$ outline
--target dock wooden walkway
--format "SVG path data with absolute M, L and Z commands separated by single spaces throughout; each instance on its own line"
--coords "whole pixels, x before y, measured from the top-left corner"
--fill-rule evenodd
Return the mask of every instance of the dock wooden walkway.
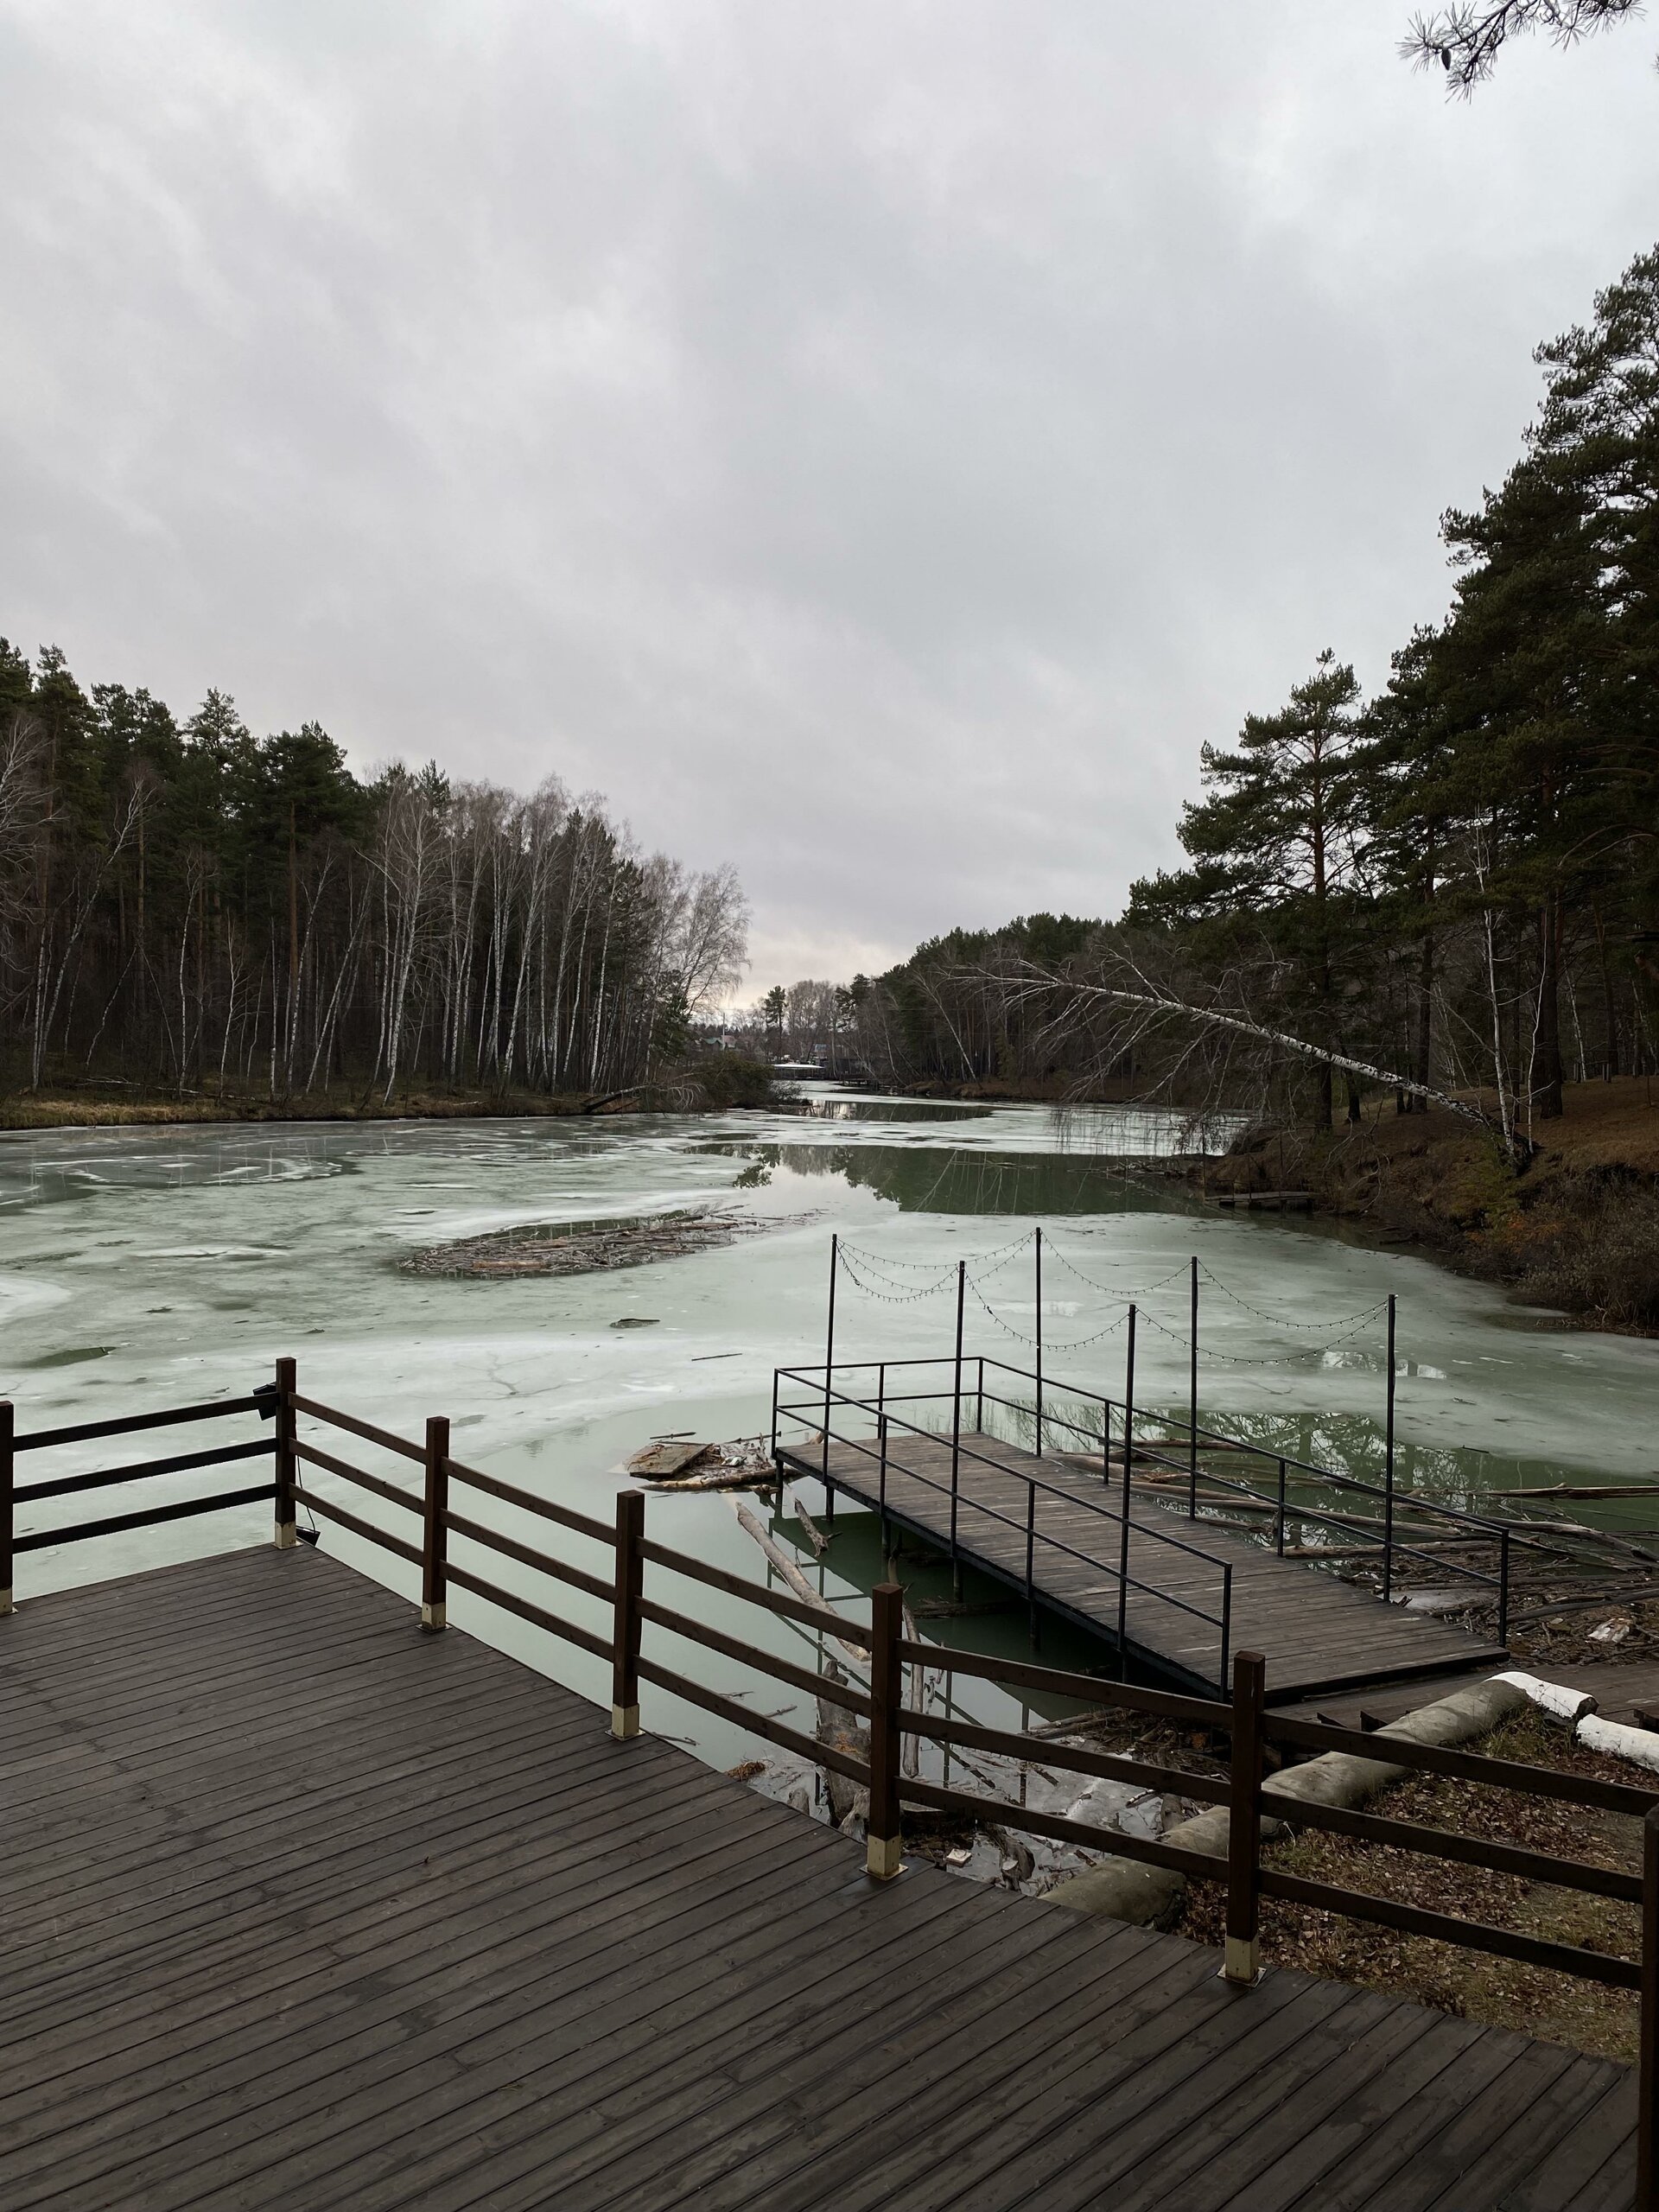
M 1202 1521 L 1192 1521 L 1132 1488 L 1125 1637 L 1132 1657 L 1213 1691 L 1225 1680 L 1220 1634 L 1224 1564 L 1232 1568 L 1231 1649 L 1252 1648 L 1268 1655 L 1268 1696 L 1276 1703 L 1338 1690 L 1510 1663 L 1506 1649 L 1446 1624 L 1382 1602 L 1368 1592 Z M 1027 1522 L 1033 1474 L 1046 1487 L 1036 1494 L 1033 1581 L 1039 1603 L 1111 1642 L 1117 1640 L 1122 1522 L 1115 1517 L 1121 1483 L 1116 1463 L 1109 1493 L 1099 1471 L 1033 1452 L 991 1435 L 964 1431 L 957 1472 L 957 1553 L 963 1560 L 1024 1591 L 1027 1573 Z M 941 1548 L 950 1548 L 951 1440 L 911 1434 L 892 1440 L 885 1481 L 885 1511 L 891 1521 Z M 882 1510 L 883 1484 L 873 1450 L 842 1438 L 829 1443 L 778 1450 L 789 1471 L 820 1479 L 865 1506 Z
M 1217 1980 L 1214 1952 L 913 1867 L 895 1882 L 868 1881 L 861 1848 L 649 1737 L 613 1742 L 601 1711 L 462 1632 L 422 1637 L 405 1600 L 304 1548 L 251 1550 L 29 1600 L 0 1625 L 0 1784 L 4 1852 L 0 2021 L 0 2201 L 10 2212 L 499 2212 L 830 2208 L 836 2212 L 1060 2212 L 1086 2207 L 1249 2212 L 1611 2212 L 1631 2201 L 1635 2085 L 1625 2069 L 1287 1970 L 1242 1992 Z

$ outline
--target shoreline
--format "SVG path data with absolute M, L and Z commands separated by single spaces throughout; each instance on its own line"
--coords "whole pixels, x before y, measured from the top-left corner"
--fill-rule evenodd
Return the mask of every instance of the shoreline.
M 695 1074 L 668 1082 L 602 1094 L 459 1093 L 418 1091 L 389 1100 L 337 1093 L 298 1096 L 116 1097 L 90 1090 L 85 1096 L 49 1094 L 0 1096 L 0 1134 L 25 1134 L 76 1128 L 369 1123 L 457 1120 L 565 1120 L 655 1113 L 695 1117 L 727 1111 L 771 1110 L 777 1103 L 770 1095 L 711 1096 Z M 747 1095 L 756 1087 L 747 1084 L 738 1087 Z

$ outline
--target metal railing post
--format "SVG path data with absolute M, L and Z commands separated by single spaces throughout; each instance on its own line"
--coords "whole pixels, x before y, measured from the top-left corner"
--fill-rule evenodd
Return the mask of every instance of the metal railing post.
M 1233 1571 L 1231 1564 L 1224 1564 L 1223 1569 L 1223 1591 L 1219 1681 L 1224 1685 L 1228 1680 L 1230 1657 L 1230 1621 Z
M 959 1261 L 953 1379 L 953 1410 L 950 1477 L 950 1555 L 954 1564 L 957 1556 L 957 1510 L 958 1501 L 963 1352 L 966 1263 Z
M 1248 1986 L 1258 1980 L 1260 1971 L 1258 1920 L 1260 1842 L 1262 1755 L 1262 1723 L 1265 1662 L 1260 1654 L 1241 1651 L 1233 1662 L 1230 1780 L 1227 1899 L 1223 1976 L 1230 1982 Z
M 640 1732 L 638 1669 L 641 1639 L 640 1601 L 643 1595 L 645 1492 L 636 1490 L 623 1490 L 616 1499 L 614 1604 L 613 1641 L 613 1676 L 611 1733 L 620 1741 L 637 1737 Z
M 879 1458 L 879 1496 L 884 1536 L 886 1532 L 886 1501 L 888 1440 L 887 1418 L 885 1408 L 885 1388 L 886 1362 L 880 1363 L 878 1373 L 877 1434 Z
M 1283 1556 L 1285 1546 L 1285 1525 L 1287 1478 L 1287 1466 L 1285 1459 L 1281 1457 L 1277 1460 L 1277 1498 L 1275 1521 L 1275 1549 L 1278 1555 Z
M 421 1625 L 423 1630 L 436 1633 L 447 1626 L 447 1502 L 450 1424 L 448 1417 L 435 1416 L 428 1418 L 425 1428 L 423 1540 Z
M 1191 1260 L 1190 1299 L 1189 1421 L 1189 1520 L 1196 1518 L 1198 1467 L 1198 1359 L 1199 1291 L 1198 1258 L 1195 1254 Z
M 1118 1643 L 1121 1663 L 1127 1656 L 1127 1596 L 1128 1582 L 1132 1494 L 1132 1468 L 1136 1307 L 1132 1302 L 1128 1307 L 1126 1378 L 1126 1398 L 1124 1402 L 1118 1618 Z
M 297 1477 L 296 1452 L 296 1414 L 294 1401 L 296 1387 L 296 1361 L 291 1357 L 279 1357 L 275 1365 L 276 1402 L 275 1414 L 275 1518 L 274 1541 L 276 1548 L 292 1548 L 296 1544 L 296 1524 L 294 1491 Z
M 984 1358 L 982 1354 L 977 1360 L 976 1433 L 983 1434 L 984 1383 Z
M 1028 1637 L 1033 1649 L 1037 1649 L 1039 1640 L 1037 1611 L 1034 1590 L 1034 1559 L 1036 1485 L 1034 1480 L 1029 1480 L 1027 1487 L 1028 1496 L 1026 1537 L 1026 1592 L 1028 1613 Z
M 1394 1293 L 1388 1297 L 1386 1405 L 1385 1411 L 1385 1482 L 1382 1596 L 1386 1601 L 1391 1599 L 1395 1499 L 1395 1420 L 1396 1303 Z
M 821 1470 L 827 1493 L 829 1490 L 829 1433 L 833 1382 L 833 1357 L 836 1281 L 838 1270 L 838 1235 L 832 1235 L 827 1318 L 825 1370 Z
M 0 1618 L 13 1611 L 15 1519 L 15 1408 L 10 1400 L 0 1400 Z
M 1510 1587 L 1510 1529 L 1506 1528 L 1500 1530 L 1499 1548 L 1499 1592 L 1497 1618 L 1497 1634 L 1500 1643 L 1507 1645 Z
M 1039 1226 L 1034 1232 L 1035 1344 L 1035 1455 L 1039 1458 L 1043 1455 L 1044 1434 L 1043 1370 L 1042 1233 Z
M 1634 2204 L 1637 2212 L 1655 2212 L 1659 2206 L 1659 1806 L 1649 1810 L 1643 1822 L 1643 1839 L 1637 2171 Z
M 902 1701 L 901 1653 L 903 1591 L 897 1583 L 878 1585 L 872 1592 L 871 1716 L 869 1736 L 869 1809 L 867 1823 L 867 1872 L 876 1880 L 889 1880 L 901 1872 L 902 1839 L 899 1794 L 901 1735 L 899 1714 Z

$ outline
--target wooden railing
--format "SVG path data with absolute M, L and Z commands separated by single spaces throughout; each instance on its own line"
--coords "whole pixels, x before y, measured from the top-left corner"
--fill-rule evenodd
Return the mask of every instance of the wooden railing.
M 1224 1978 L 1246 1991 L 1260 1979 L 1260 1903 L 1264 1897 L 1354 1918 L 1632 1992 L 1640 2000 L 1637 2208 L 1659 2212 L 1656 2100 L 1659 2100 L 1659 1791 L 1277 1714 L 1264 1704 L 1265 1660 L 1251 1652 L 1235 1654 L 1228 1699 L 1195 1697 L 917 1641 L 903 1634 L 903 1591 L 886 1583 L 872 1592 L 868 1629 L 828 1605 L 763 1586 L 650 1538 L 644 1492 L 620 1491 L 611 1522 L 544 1498 L 452 1457 L 448 1421 L 430 1419 L 419 1443 L 299 1393 L 293 1362 L 280 1362 L 274 1388 L 209 1405 L 14 1438 L 8 1408 L 0 1408 L 0 1470 L 9 1479 L 14 1452 L 250 1411 L 276 1417 L 274 1440 L 37 1484 L 16 1497 L 43 1497 L 268 1451 L 276 1456 L 274 1484 L 16 1538 L 20 1552 L 271 1497 L 279 1548 L 293 1544 L 300 1505 L 419 1569 L 421 1627 L 443 1631 L 450 1584 L 607 1663 L 612 1672 L 611 1733 L 624 1742 L 640 1734 L 640 1684 L 652 1684 L 867 1790 L 866 1859 L 869 1876 L 885 1881 L 900 1873 L 906 1805 L 1004 1826 L 1172 1871 L 1225 1891 Z M 1272 1820 L 1637 1905 L 1642 1916 L 1638 1957 L 1624 1958 L 1282 1872 L 1262 1854 L 1262 1822 Z M 1313 1802 L 1276 1791 L 1266 1770 L 1268 1746 L 1303 1756 L 1335 1752 L 1467 1783 L 1629 1816 L 1642 1822 L 1641 1872 L 1605 1868 L 1476 1835 Z M 903 1772 L 906 1738 L 1148 1788 L 1228 1809 L 1225 1855 L 1136 1835 Z M 943 1716 L 903 1700 L 906 1666 L 1205 1729 L 1230 1746 L 1226 1777 Z M 821 1741 L 669 1667 L 642 1648 L 647 1624 L 837 1707 L 867 1724 L 864 1755 Z M 791 1660 L 669 1605 L 646 1588 L 652 1567 L 839 1641 L 868 1661 L 868 1688 Z M 598 1600 L 609 1613 L 603 1634 L 450 1558 L 452 1536 Z M 599 1573 L 510 1535 L 449 1503 L 459 1487 L 607 1549 L 608 1571 Z M 418 1491 L 372 1473 L 300 1432 L 301 1421 L 359 1438 L 422 1469 Z M 406 1516 L 407 1535 L 344 1506 L 302 1477 L 312 1470 L 353 1484 Z M 9 1480 L 3 1537 L 11 1537 Z
M 187 1405 L 146 1414 L 110 1419 L 18 1434 L 13 1402 L 0 1400 L 0 1616 L 12 1611 L 15 1556 L 69 1542 L 117 1534 L 270 1499 L 276 1493 L 272 1481 L 140 1508 L 76 1522 L 17 1534 L 16 1516 L 19 1506 L 245 1460 L 270 1458 L 279 1452 L 279 1438 L 270 1434 L 92 1471 L 17 1482 L 17 1459 L 23 1455 L 160 1428 L 256 1414 L 266 1422 L 280 1413 L 280 1387 L 270 1384 L 244 1395 Z

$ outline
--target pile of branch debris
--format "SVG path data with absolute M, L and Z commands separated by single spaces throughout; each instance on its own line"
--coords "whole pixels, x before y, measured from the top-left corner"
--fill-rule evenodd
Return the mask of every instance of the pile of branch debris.
M 726 1245 L 781 1224 L 744 1214 L 734 1208 L 717 1208 L 600 1222 L 593 1221 L 518 1227 L 423 1249 L 402 1262 L 405 1270 L 421 1274 L 481 1280 L 526 1276 L 569 1276 L 639 1266 Z

